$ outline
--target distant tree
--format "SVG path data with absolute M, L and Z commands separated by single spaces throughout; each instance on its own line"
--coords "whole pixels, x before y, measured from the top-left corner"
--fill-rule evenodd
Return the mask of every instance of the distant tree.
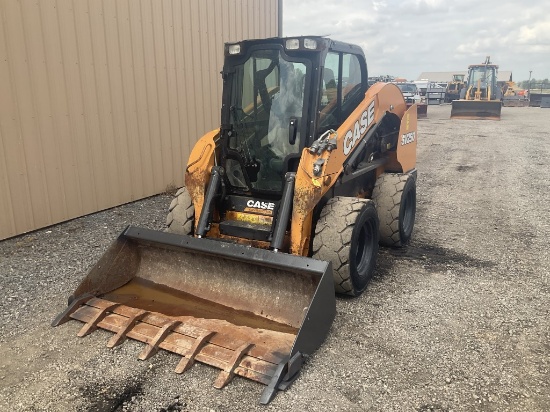
M 524 80 L 517 83 L 519 88 L 526 89 L 530 88 L 529 87 L 529 80 Z M 533 84 L 534 79 L 531 79 L 531 84 Z

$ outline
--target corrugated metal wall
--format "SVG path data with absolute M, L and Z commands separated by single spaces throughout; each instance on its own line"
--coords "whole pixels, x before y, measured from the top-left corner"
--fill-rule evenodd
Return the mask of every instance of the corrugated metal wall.
M 183 169 L 192 146 L 203 133 L 218 126 L 221 95 L 220 71 L 223 64 L 223 42 L 277 36 L 278 0 L 0 0 L 0 239 L 162 192 L 170 185 L 180 186 L 183 182 Z

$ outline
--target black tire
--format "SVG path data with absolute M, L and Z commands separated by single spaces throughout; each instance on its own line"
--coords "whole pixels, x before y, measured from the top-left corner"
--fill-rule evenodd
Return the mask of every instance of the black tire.
M 178 191 L 175 196 L 170 205 L 166 223 L 166 231 L 168 232 L 186 235 L 193 235 L 194 225 L 194 206 L 190 195 L 186 188 L 182 187 Z
M 341 197 L 336 197 L 329 200 L 323 209 L 316 225 L 312 257 L 321 260 L 330 261 L 332 265 L 334 282 L 336 292 L 353 296 L 359 296 L 364 291 L 374 272 L 378 250 L 379 236 L 379 222 L 374 203 L 370 200 L 364 199 Z
M 380 244 L 392 247 L 401 247 L 407 244 L 411 238 L 414 226 L 416 210 L 416 184 L 414 176 L 407 174 L 400 174 L 384 173 L 377 180 L 374 188 L 372 198 L 375 203 L 380 221 Z

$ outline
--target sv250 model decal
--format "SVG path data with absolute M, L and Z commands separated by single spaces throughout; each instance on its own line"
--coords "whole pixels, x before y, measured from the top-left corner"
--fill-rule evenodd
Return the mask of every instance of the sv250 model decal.
M 413 131 L 402 135 L 401 140 L 401 145 L 405 145 L 414 142 L 416 138 L 416 133 L 417 132 Z

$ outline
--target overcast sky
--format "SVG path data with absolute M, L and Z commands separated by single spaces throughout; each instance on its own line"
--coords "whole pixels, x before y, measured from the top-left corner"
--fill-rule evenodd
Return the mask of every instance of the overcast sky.
M 360 45 L 365 52 L 370 76 L 388 74 L 414 80 L 424 71 L 466 71 L 468 64 L 482 63 L 489 54 L 492 62 L 499 65 L 499 70 L 511 70 L 515 81 L 527 80 L 531 69 L 533 78 L 539 79 L 550 78 L 550 0 L 515 1 L 475 0 L 446 1 L 442 0 L 283 0 L 283 35 L 326 35 L 331 38 Z

